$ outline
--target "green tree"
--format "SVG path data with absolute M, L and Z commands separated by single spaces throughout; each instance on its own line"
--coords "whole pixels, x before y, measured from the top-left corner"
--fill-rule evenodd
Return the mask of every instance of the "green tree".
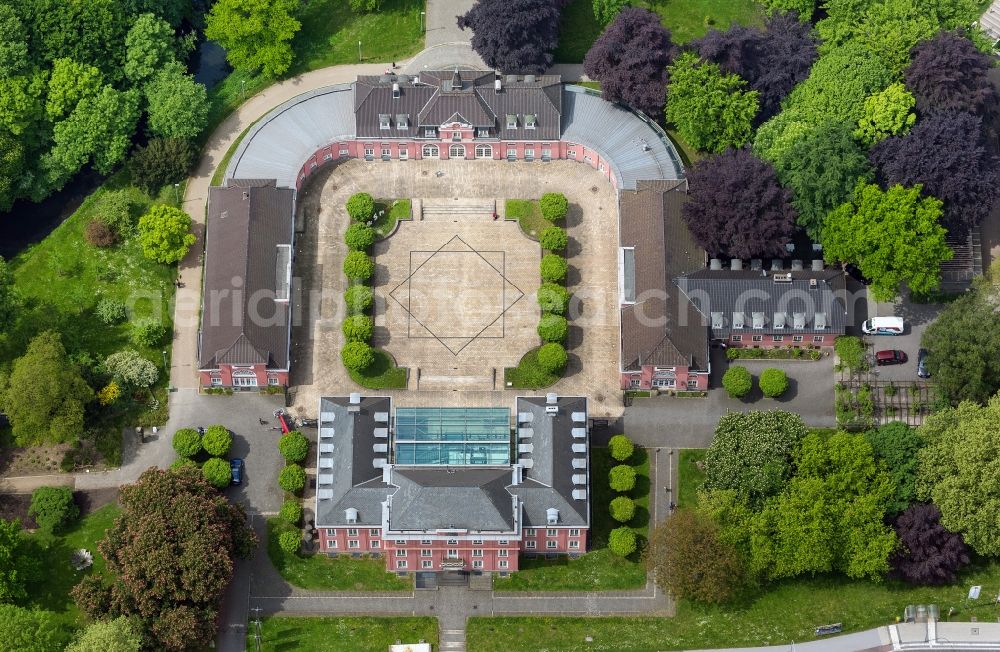
M 947 408 L 928 417 L 918 431 L 928 444 L 918 453 L 917 493 L 920 500 L 930 500 L 941 509 L 941 522 L 948 530 L 962 534 L 966 543 L 982 556 L 1000 556 L 1000 532 L 997 528 L 997 516 L 1000 512 L 1000 493 L 996 487 L 996 460 L 1000 458 L 1000 397 L 994 396 L 983 406 L 967 401 L 961 402 L 957 408 Z
M 167 331 L 166 327 L 153 318 L 146 318 L 134 322 L 131 330 L 130 337 L 133 344 L 142 347 L 156 347 L 161 343 L 166 335 Z
M 634 445 L 630 439 L 623 434 L 616 434 L 610 438 L 608 445 L 608 449 L 613 459 L 621 462 L 625 462 L 631 458 L 635 449 Z
M 537 331 L 542 340 L 546 342 L 564 342 L 568 333 L 568 323 L 565 317 L 555 314 L 546 314 L 542 316 L 537 328 Z
M 134 183 L 152 195 L 156 195 L 165 184 L 182 181 L 197 160 L 197 150 L 188 140 L 152 138 L 145 146 L 136 148 L 129 159 L 128 168 Z
M 217 457 L 225 457 L 228 453 L 231 447 L 233 440 L 232 433 L 223 425 L 216 424 L 206 428 L 204 436 L 202 438 L 202 446 L 208 454 Z
M 891 422 L 865 433 L 865 438 L 878 458 L 882 460 L 891 477 L 895 490 L 893 498 L 888 507 L 888 511 L 892 514 L 904 511 L 916 498 L 916 476 L 919 463 L 918 455 L 925 442 L 915 429 L 902 422 Z
M 28 42 L 28 33 L 19 17 L 12 7 L 6 4 L 0 4 L 0 77 L 10 77 L 24 72 L 30 65 Z
M 764 396 L 771 398 L 779 397 L 787 391 L 789 384 L 787 376 L 784 370 L 775 368 L 768 368 L 761 371 L 758 381 L 759 386 Z
M 24 558 L 26 542 L 21 530 L 21 526 L 19 520 L 9 520 L 0 519 L 0 607 L 3 603 L 20 602 L 26 599 L 27 595 L 26 587 L 29 577 L 21 562 Z
M 280 75 L 288 69 L 292 62 L 293 54 L 290 42 L 302 25 L 294 16 L 299 4 L 297 0 L 217 0 L 207 17 L 205 34 L 207 38 L 216 41 L 226 49 L 228 62 L 237 70 L 254 71 L 260 70 L 263 75 L 273 77 Z
M 568 362 L 568 355 L 563 345 L 559 343 L 552 342 L 542 345 L 538 350 L 537 357 L 538 363 L 542 370 L 550 374 L 561 374 Z
M 614 491 L 621 492 L 627 492 L 632 490 L 635 486 L 637 473 L 634 468 L 626 464 L 620 464 L 613 467 L 609 473 L 609 485 Z
M 374 296 L 371 288 L 365 285 L 351 285 L 344 293 L 344 297 L 348 312 L 353 314 L 366 312 L 372 305 Z
M 636 535 L 634 530 L 628 527 L 619 527 L 612 530 L 609 536 L 608 548 L 616 555 L 620 557 L 627 557 L 636 551 L 637 545 Z
M 800 20 L 805 22 L 810 20 L 815 10 L 816 0 L 762 0 L 762 3 L 769 13 L 792 11 L 797 12 Z
M 109 86 L 104 86 L 92 97 L 83 97 L 66 119 L 56 123 L 53 130 L 54 145 L 45 158 L 53 173 L 68 178 L 90 160 L 99 172 L 107 174 L 113 170 L 114 166 L 123 160 L 130 144 L 139 115 L 139 97 L 136 91 L 119 91 Z
M 117 352 L 107 357 L 104 362 L 106 371 L 126 385 L 138 388 L 147 388 L 152 386 L 158 378 L 158 370 L 156 365 L 131 348 Z
M 357 13 L 369 13 L 375 11 L 378 6 L 378 0 L 349 0 L 351 10 Z
M 626 496 L 618 496 L 612 500 L 609 507 L 610 513 L 613 519 L 621 523 L 628 523 L 635 516 L 635 504 L 633 500 Z
M 19 607 L 0 603 L 0 629 L 3 633 L 3 638 L 0 642 L 0 649 L 4 652 L 60 652 L 67 642 L 68 635 L 65 628 L 60 624 L 59 617 L 53 612 Z
M 296 526 L 300 523 L 302 516 L 302 504 L 297 500 L 289 499 L 284 501 L 279 511 L 279 517 L 284 521 Z
M 214 457 L 207 460 L 202 466 L 201 471 L 204 478 L 212 485 L 217 488 L 221 489 L 229 485 L 231 480 L 231 472 L 229 462 L 220 458 Z
M 172 439 L 172 445 L 176 453 L 181 457 L 190 458 L 201 452 L 202 448 L 202 436 L 197 430 L 190 428 L 182 428 L 175 432 Z
M 208 117 L 209 103 L 205 86 L 195 81 L 193 76 L 187 74 L 182 64 L 174 62 L 159 70 L 145 86 L 148 116 L 148 126 L 150 133 L 154 136 L 170 139 L 180 139 L 195 140 L 206 126 Z
M 739 148 L 750 139 L 752 122 L 757 112 L 759 92 L 747 90 L 747 83 L 737 75 L 723 73 L 716 64 L 702 61 L 691 52 L 680 55 L 669 68 L 669 80 L 666 107 L 666 119 L 675 125 L 682 138 L 698 150 L 709 152 L 720 152 L 729 147 Z
M 48 78 L 48 71 L 34 70 L 26 74 L 9 77 L 0 77 L 0 125 L 12 135 L 16 137 L 22 137 L 26 140 L 39 140 L 44 137 L 40 132 L 43 127 L 48 128 L 44 123 L 45 111 L 45 96 L 47 92 Z
M 552 283 L 543 283 L 539 288 L 536 295 L 538 303 L 542 311 L 562 315 L 567 311 L 570 299 L 570 294 L 565 287 Z
M 309 440 L 299 431 L 291 431 L 281 436 L 278 442 L 278 446 L 279 452 L 285 461 L 296 463 L 301 462 L 306 458 L 309 448 Z
M 163 264 L 174 264 L 183 259 L 191 245 L 197 240 L 191 232 L 191 219 L 185 211 L 163 204 L 156 204 L 150 208 L 148 212 L 141 217 L 138 224 L 139 241 L 147 258 Z
M 562 193 L 547 192 L 543 194 L 539 201 L 539 207 L 543 218 L 553 223 L 557 223 L 564 220 L 568 212 L 569 205 L 566 196 Z
M 800 416 L 789 412 L 773 410 L 769 411 L 730 412 L 721 417 L 715 431 L 715 435 L 706 456 L 706 489 L 731 489 L 753 505 L 759 505 L 764 498 L 780 492 L 792 474 L 792 451 L 808 431 Z
M 592 0 L 592 4 L 594 16 L 597 22 L 602 25 L 607 25 L 615 18 L 620 10 L 629 4 L 629 0 Z
M 568 236 L 565 230 L 560 227 L 553 226 L 544 229 L 539 236 L 539 241 L 542 248 L 551 251 L 561 251 L 567 248 L 568 242 Z
M 84 425 L 84 407 L 95 395 L 82 377 L 78 368 L 70 362 L 59 335 L 53 331 L 45 331 L 31 340 L 24 355 L 14 361 L 13 367 L 0 395 L 4 411 L 10 420 L 15 440 L 19 446 L 73 442 L 82 434 Z
M 564 280 L 568 271 L 568 265 L 566 259 L 561 255 L 549 253 L 543 256 L 540 265 L 540 274 L 543 282 L 554 283 L 559 283 Z
M 370 194 L 361 192 L 353 194 L 346 203 L 346 210 L 353 221 L 358 222 L 367 222 L 373 217 L 375 208 L 374 198 Z
M 120 0 L 89 0 L 85 2 L 66 2 L 62 0 L 24 0 L 23 4 L 31 8 L 21 16 L 27 21 L 31 36 L 32 57 L 37 61 L 51 62 L 60 57 L 65 57 L 100 68 L 107 79 L 117 81 L 121 79 L 124 60 L 125 40 L 131 18 L 122 8 Z
M 341 360 L 347 370 L 360 372 L 371 366 L 374 362 L 374 352 L 371 346 L 365 342 L 353 341 L 345 344 L 341 350 Z
M 722 384 L 729 396 L 735 398 L 741 398 L 747 395 L 752 388 L 752 377 L 749 371 L 745 367 L 738 365 L 734 365 L 729 367 L 723 375 Z
M 45 109 L 46 116 L 49 121 L 55 122 L 61 120 L 72 113 L 82 99 L 95 97 L 102 88 L 103 77 L 100 71 L 95 67 L 79 63 L 67 58 L 61 58 L 53 61 L 51 74 L 49 78 Z
M 0 257 L 0 332 L 7 332 L 13 323 L 19 301 L 15 286 L 13 274 L 3 257 Z
M 350 280 L 366 280 L 374 274 L 375 265 L 373 260 L 365 253 L 361 251 L 352 251 L 344 257 L 343 268 L 344 273 Z
M 128 189 L 103 192 L 98 201 L 99 220 L 124 238 L 134 233 L 136 222 L 132 212 L 132 202 Z
M 78 634 L 74 641 L 66 648 L 66 652 L 141 652 L 143 639 L 141 625 L 134 619 L 123 617 L 119 617 L 112 620 L 96 621 L 90 624 Z
M 280 473 L 278 483 L 282 489 L 291 493 L 298 493 L 304 488 L 306 480 L 306 475 L 304 469 L 296 463 L 291 463 L 283 467 Z
M 878 93 L 869 96 L 865 101 L 864 114 L 858 121 L 858 127 L 854 133 L 855 137 L 865 145 L 869 147 L 891 136 L 905 134 L 916 121 L 916 115 L 913 110 L 915 106 L 915 99 L 902 83 L 897 82 Z
M 953 252 L 945 241 L 946 231 L 938 222 L 942 212 L 942 201 L 932 197 L 922 197 L 920 184 L 908 189 L 898 184 L 885 191 L 875 184 L 861 184 L 855 189 L 853 200 L 840 206 L 827 216 L 822 234 L 825 258 L 830 263 L 843 261 L 855 264 L 864 276 L 871 279 L 870 291 L 877 300 L 888 301 L 897 295 L 901 283 L 905 281 L 911 290 L 920 293 L 930 292 L 940 286 L 940 263 L 952 258 Z
M 74 501 L 72 489 L 66 485 L 58 487 L 40 487 L 33 492 L 29 509 L 29 513 L 41 529 L 50 533 L 57 533 L 75 521 L 79 516 L 80 512 L 79 508 Z
M 278 538 L 280 548 L 287 554 L 296 554 L 301 549 L 301 534 L 297 529 L 282 532 Z
M 366 342 L 370 340 L 373 334 L 374 325 L 372 319 L 366 315 L 351 315 L 346 318 L 342 324 L 342 330 L 345 337 L 348 341 L 353 341 Z
M 345 232 L 344 240 L 350 250 L 357 251 L 366 251 L 375 242 L 376 236 L 374 229 L 362 223 L 352 223 Z
M 170 24 L 161 18 L 151 13 L 142 13 L 135 18 L 125 40 L 126 54 L 124 72 L 127 79 L 137 86 L 146 83 L 157 73 L 176 60 L 177 55 L 174 30 Z

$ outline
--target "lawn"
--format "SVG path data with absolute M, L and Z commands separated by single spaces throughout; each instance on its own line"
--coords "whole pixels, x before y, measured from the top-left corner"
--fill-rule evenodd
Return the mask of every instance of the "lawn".
M 412 219 L 412 212 L 411 201 L 407 199 L 387 200 L 376 200 L 375 206 L 377 218 L 372 226 L 375 230 L 379 238 L 387 237 L 393 233 L 399 220 L 408 220 Z M 382 215 L 378 216 L 380 211 L 383 211 Z
M 269 518 L 268 523 L 268 555 L 272 563 L 286 581 L 297 587 L 314 590 L 349 591 L 359 590 L 378 591 L 405 591 L 413 588 L 410 579 L 402 579 L 392 573 L 387 572 L 384 559 L 352 558 L 347 556 L 329 557 L 324 554 L 304 555 L 285 553 L 278 544 L 278 538 L 283 531 L 290 530 L 294 527 L 276 518 Z
M 943 616 L 951 606 L 957 610 L 954 619 L 968 621 L 972 615 L 984 622 L 996 622 L 1000 609 L 990 598 L 1000 592 L 1000 563 L 995 562 L 965 574 L 958 585 L 947 587 L 912 587 L 892 582 L 879 584 L 836 577 L 823 577 L 778 583 L 735 604 L 722 607 L 707 607 L 680 601 L 674 618 L 471 618 L 468 622 L 467 647 L 478 652 L 536 651 L 557 652 L 584 649 L 596 651 L 623 650 L 638 652 L 699 648 L 774 645 L 813 640 L 815 626 L 838 622 L 843 623 L 845 631 L 858 631 L 894 622 L 909 604 L 938 604 Z M 975 606 L 967 606 L 968 586 L 983 585 L 983 596 Z M 584 636 L 593 636 L 593 643 L 583 644 Z
M 705 480 L 705 473 L 697 467 L 697 464 L 704 461 L 708 449 L 683 449 L 679 451 L 678 464 L 678 493 L 675 501 L 678 507 L 695 507 L 697 499 L 697 492 Z
M 711 28 L 725 30 L 733 21 L 746 25 L 759 24 L 763 18 L 759 6 L 752 0 L 636 0 L 632 5 L 646 8 L 660 14 L 663 24 L 670 30 L 674 43 L 682 44 L 702 36 Z M 580 63 L 593 43 L 604 29 L 594 18 L 591 0 L 572 0 L 563 10 L 562 15 L 559 45 L 555 52 L 556 61 L 566 63 Z
M 388 650 L 399 639 L 405 643 L 416 643 L 422 639 L 437 649 L 438 627 L 435 617 L 275 617 L 261 619 L 261 650 L 308 650 L 318 652 L 367 652 Z M 247 650 L 255 649 L 254 624 L 252 620 L 248 626 Z
M 616 495 L 607 484 L 608 472 L 617 462 L 611 458 L 606 448 L 594 447 L 591 452 L 592 518 L 591 551 L 575 560 L 562 555 L 552 559 L 524 559 L 523 554 L 519 564 L 520 570 L 507 578 L 494 578 L 494 589 L 502 591 L 569 591 L 620 590 L 640 588 L 646 583 L 646 573 L 637 553 L 626 559 L 619 557 L 606 548 L 610 530 L 620 525 L 609 516 L 609 503 Z M 648 535 L 649 517 L 649 457 L 645 449 L 637 449 L 629 463 L 635 465 L 638 474 L 636 488 L 631 494 L 637 504 L 636 515 L 628 525 L 637 531 L 641 547 Z
M 539 234 L 545 229 L 555 225 L 543 217 L 537 200 L 507 199 L 505 206 L 505 219 L 517 221 L 521 229 L 527 237 L 537 241 Z
M 362 371 L 348 370 L 353 381 L 362 386 L 371 389 L 405 389 L 407 384 L 407 369 L 397 367 L 390 355 L 379 349 L 373 348 L 375 359 L 372 365 Z
M 30 535 L 30 539 L 39 545 L 42 555 L 42 574 L 38 581 L 31 582 L 28 587 L 30 606 L 55 612 L 67 628 L 74 629 L 81 625 L 81 614 L 68 592 L 88 573 L 104 573 L 105 561 L 97 550 L 97 545 L 120 512 L 120 508 L 114 503 L 105 506 L 84 517 L 74 526 L 62 535 L 54 536 L 38 533 Z M 75 571 L 70 564 L 71 552 L 82 548 L 92 552 L 94 562 L 90 570 Z
M 515 389 L 540 389 L 548 387 L 558 381 L 561 375 L 552 374 L 539 367 L 537 354 L 540 347 L 535 347 L 523 355 L 516 368 L 505 368 L 504 373 L 505 383 L 509 383 L 509 387 Z

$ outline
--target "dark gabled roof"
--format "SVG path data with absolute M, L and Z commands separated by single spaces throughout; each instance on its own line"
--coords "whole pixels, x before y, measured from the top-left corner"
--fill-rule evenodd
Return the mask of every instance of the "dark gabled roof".
M 687 197 L 685 180 L 668 181 L 638 181 L 636 191 L 623 190 L 620 194 L 620 246 L 634 248 L 635 303 L 621 305 L 621 361 L 623 370 L 637 370 L 644 364 L 663 366 L 685 365 L 700 370 L 708 369 L 708 335 L 703 316 L 675 286 L 672 278 L 704 267 L 705 252 L 697 246 L 681 216 L 681 208 Z
M 789 271 L 774 271 L 757 269 L 723 270 L 703 269 L 676 279 L 678 286 L 711 321 L 710 327 L 713 338 L 727 338 L 732 334 L 754 335 L 761 331 L 769 333 L 798 334 L 843 333 L 846 325 L 846 285 L 843 271 L 834 269 Z M 734 312 L 743 315 L 744 328 L 733 329 Z M 753 313 L 762 316 L 763 324 L 760 328 L 753 328 Z M 791 282 L 774 281 L 776 273 L 790 276 Z M 816 317 L 819 312 L 825 322 L 825 328 L 817 328 Z M 805 327 L 795 328 L 795 315 L 800 315 Z M 784 319 L 785 323 L 780 329 L 775 327 L 775 319 Z
M 220 363 L 242 365 L 265 363 L 272 369 L 287 369 L 290 331 L 290 307 L 288 301 L 275 301 L 278 288 L 279 245 L 291 247 L 293 240 L 294 191 L 289 188 L 278 188 L 274 180 L 229 180 L 226 186 L 209 188 L 201 336 L 199 362 L 202 369 L 216 368 Z M 283 255 L 290 256 L 290 248 Z
M 501 91 L 497 93 L 493 84 L 497 78 L 493 72 L 448 70 L 444 71 L 424 71 L 416 76 L 400 75 L 360 76 L 354 86 L 354 106 L 357 137 L 362 138 L 422 137 L 416 130 L 422 127 L 436 127 L 459 119 L 467 124 L 498 129 L 497 137 L 516 140 L 559 140 L 560 134 L 562 96 L 559 76 L 501 76 Z M 409 115 L 411 126 L 404 130 L 396 129 L 396 115 Z M 507 130 L 505 120 L 507 114 L 518 115 L 517 129 Z M 389 129 L 381 129 L 379 115 L 390 115 L 393 119 Z M 535 129 L 526 129 L 524 115 L 535 115 Z M 394 83 L 398 88 L 398 95 L 393 89 Z
M 390 481 L 399 488 L 392 493 L 389 514 L 389 530 L 394 532 L 407 531 L 430 531 L 442 529 L 456 529 L 487 532 L 511 532 L 515 529 L 513 500 L 506 488 L 511 483 L 512 473 L 510 468 L 481 468 L 459 467 L 415 468 L 393 467 Z

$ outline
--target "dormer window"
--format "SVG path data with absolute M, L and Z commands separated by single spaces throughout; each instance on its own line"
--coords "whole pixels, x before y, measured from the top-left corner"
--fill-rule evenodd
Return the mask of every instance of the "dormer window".
M 430 138 L 432 138 L 436 136 L 436 128 L 425 128 L 424 131 L 424 136 Z
M 482 127 L 477 129 L 477 136 L 481 138 L 486 138 L 490 136 L 490 132 L 489 128 L 482 128 Z
M 396 114 L 396 130 L 404 130 L 408 129 L 408 114 Z
M 512 130 L 517 129 L 517 114 L 506 114 L 506 129 Z
M 533 130 L 536 126 L 536 116 L 533 114 L 525 114 L 525 129 L 529 129 Z
M 379 124 L 381 130 L 389 130 L 391 127 L 391 119 L 389 114 L 379 114 Z
M 348 524 L 356 524 L 358 519 L 358 511 L 353 508 L 347 508 L 345 511 L 345 519 Z

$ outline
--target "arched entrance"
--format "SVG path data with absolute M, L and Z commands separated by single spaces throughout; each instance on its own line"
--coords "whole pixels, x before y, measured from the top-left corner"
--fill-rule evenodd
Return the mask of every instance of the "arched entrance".
M 464 159 L 466 151 L 464 145 L 458 144 L 452 144 L 449 149 L 449 157 L 455 159 Z
M 431 158 L 435 159 L 439 157 L 439 149 L 437 145 L 429 144 L 425 144 L 422 149 L 422 158 Z
M 475 151 L 475 157 L 478 159 L 493 159 L 493 150 L 491 145 L 477 145 Z

